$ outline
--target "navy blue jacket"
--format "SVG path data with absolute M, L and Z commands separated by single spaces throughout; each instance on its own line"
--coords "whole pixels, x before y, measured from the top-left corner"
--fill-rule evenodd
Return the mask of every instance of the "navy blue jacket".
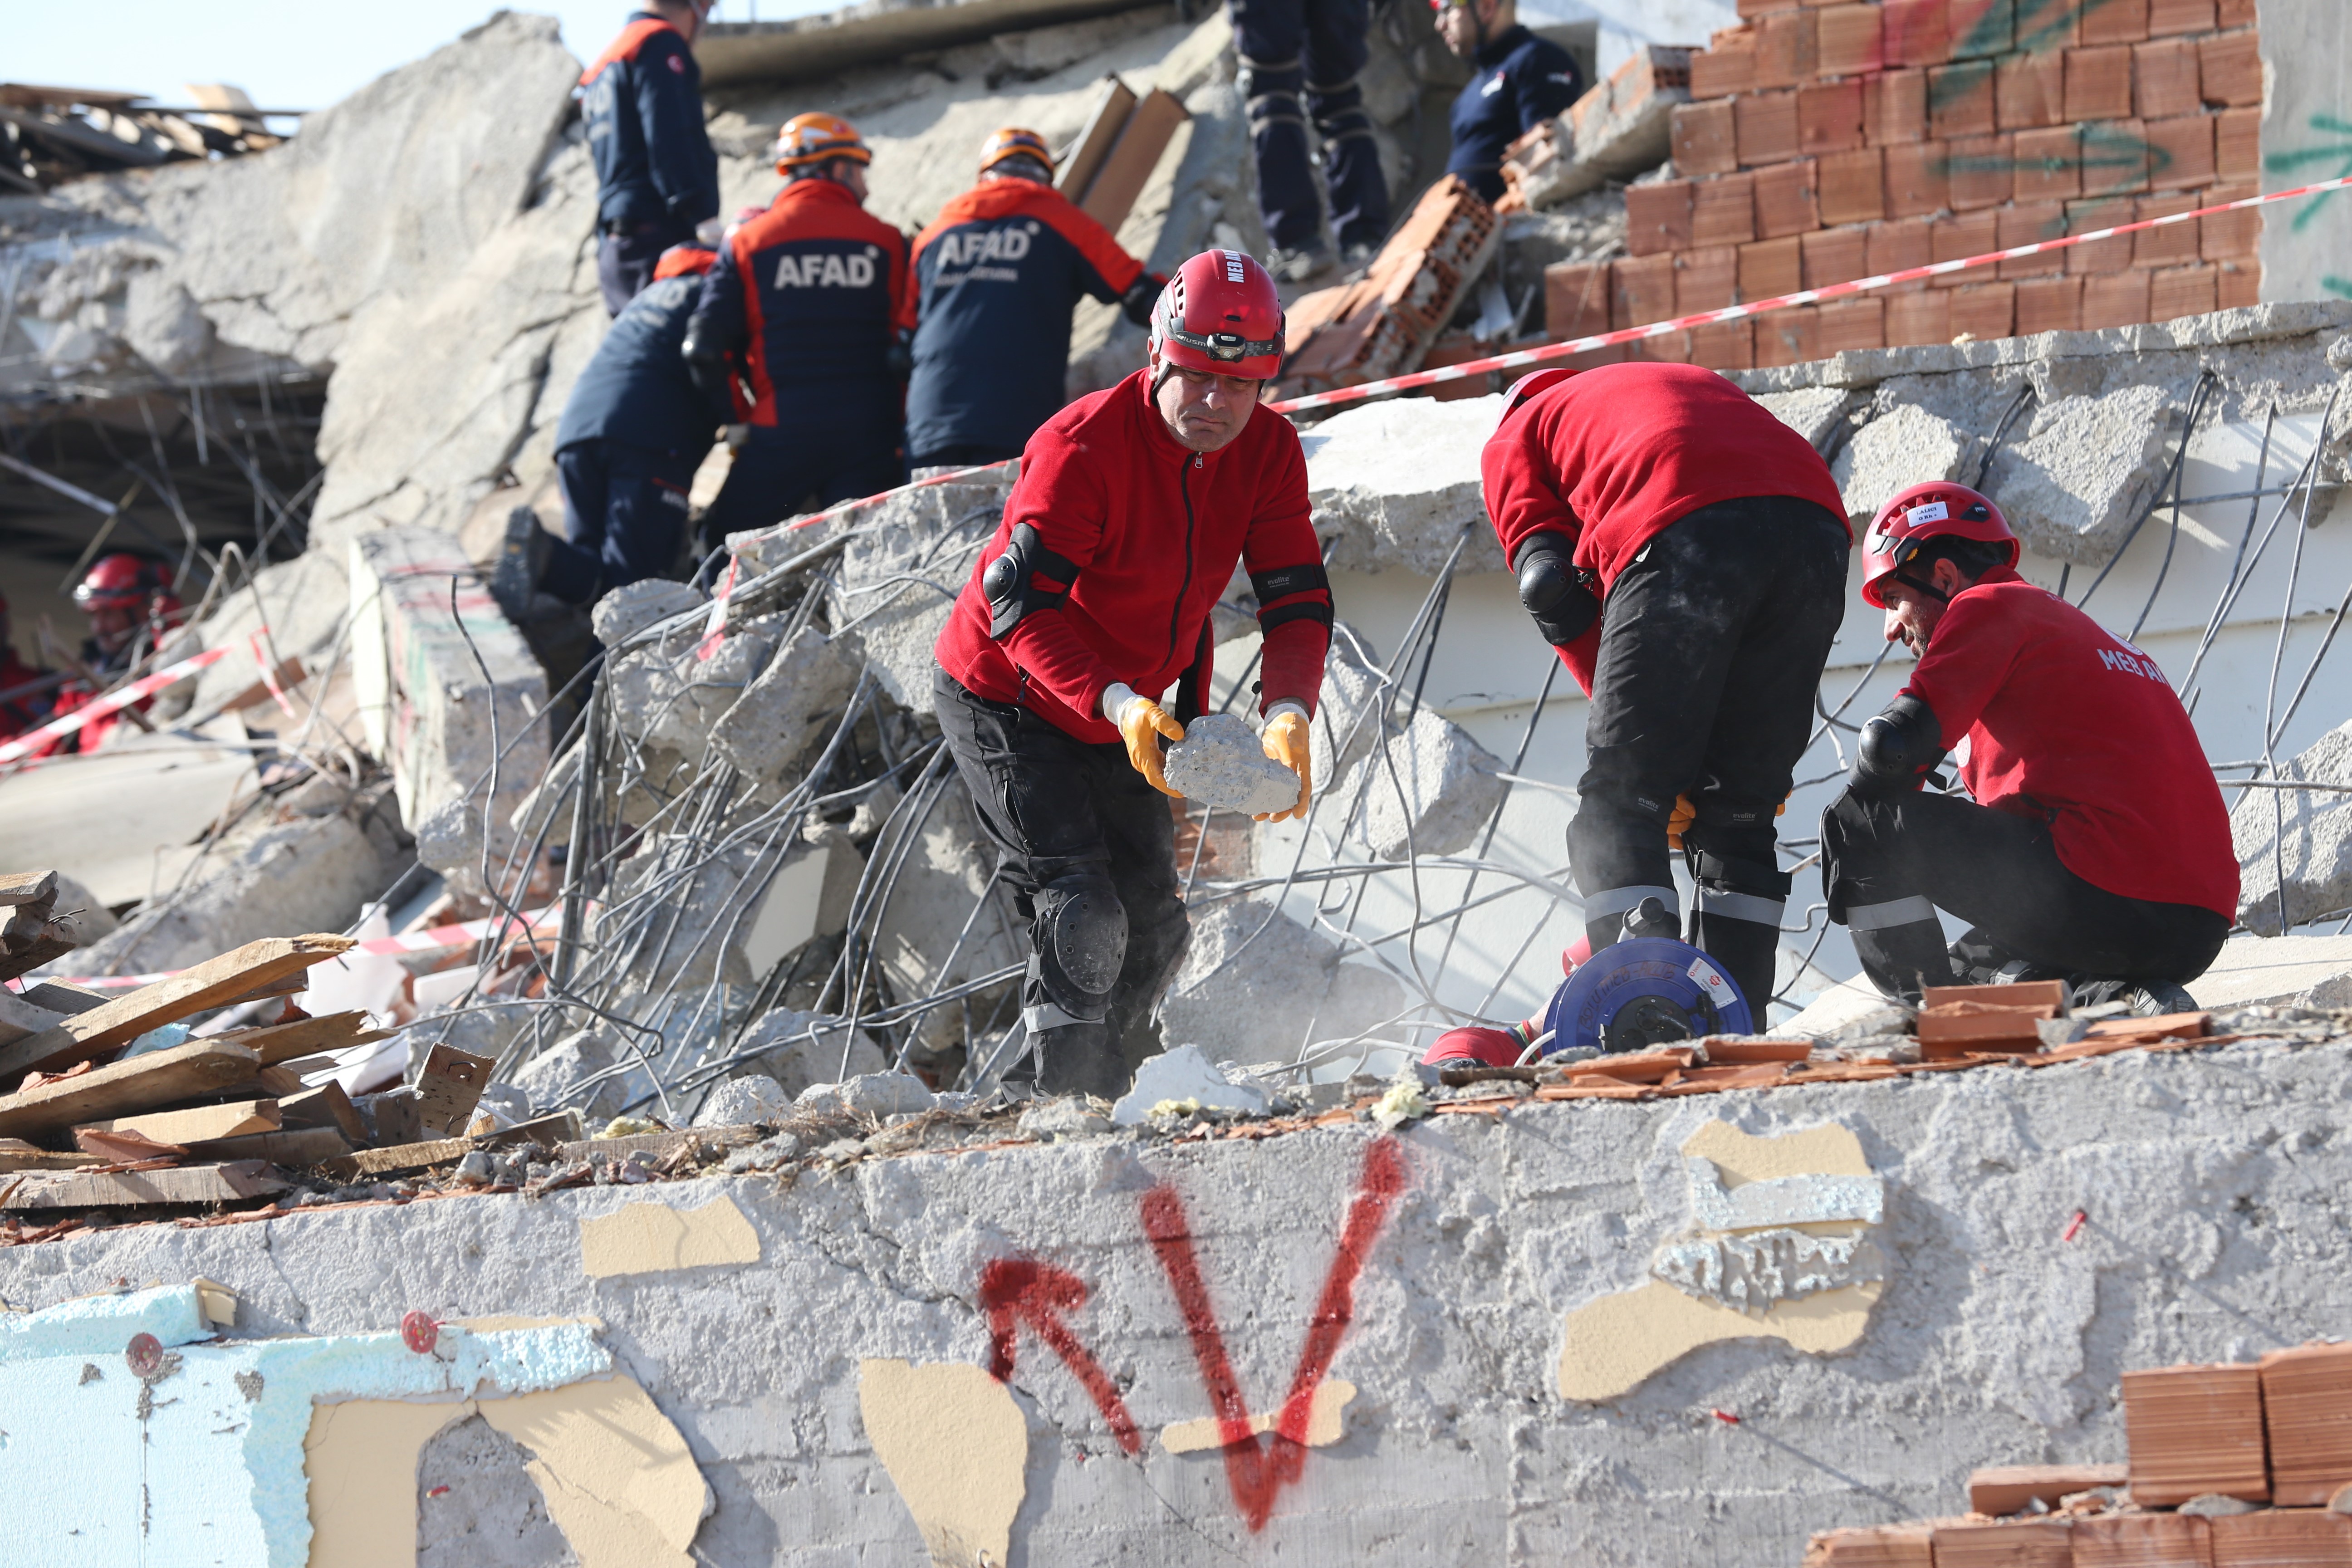
M 1562 114 L 1582 92 L 1581 78 L 1572 58 L 1561 47 L 1534 35 L 1524 26 L 1515 26 L 1491 40 L 1476 55 L 1473 77 L 1456 99 L 1450 116 L 1452 149 L 1446 171 L 1461 177 L 1490 204 L 1507 189 L 1499 169 L 1508 145 L 1543 121 Z
M 1104 228 L 1051 186 L 1020 178 L 990 180 L 951 200 L 916 241 L 914 267 L 919 312 L 907 404 L 908 451 L 917 457 L 958 445 L 1018 449 L 1065 405 L 1072 310 L 1082 295 L 1118 302 L 1144 270 Z
M 707 452 L 727 415 L 709 407 L 693 382 L 680 351 L 682 341 L 703 289 L 703 276 L 689 273 L 658 279 L 638 293 L 616 319 L 574 385 L 564 407 L 556 438 L 557 448 L 603 438 L 648 449 L 700 455 Z
M 599 185 L 599 218 L 606 226 L 651 223 L 682 235 L 719 211 L 717 159 L 706 134 L 698 68 L 682 37 L 667 21 L 640 13 L 582 78 L 583 110 Z

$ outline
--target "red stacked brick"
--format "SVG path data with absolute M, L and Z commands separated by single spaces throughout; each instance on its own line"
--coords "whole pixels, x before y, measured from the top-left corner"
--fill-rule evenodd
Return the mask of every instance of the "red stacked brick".
M 1739 0 L 1742 21 L 1690 59 L 1691 101 L 1674 111 L 1675 179 L 1628 191 L 1629 251 L 1599 293 L 1612 300 L 1613 327 L 1667 319 L 1683 299 L 1746 303 L 1798 285 L 1809 288 L 2235 200 L 2257 189 L 2263 69 L 2250 0 L 2104 0 L 2097 5 L 2029 8 L 2005 0 Z M 1721 365 L 1788 363 L 1789 356 L 2146 321 L 2253 303 L 2259 294 L 2259 213 L 2221 216 L 1823 307 L 1654 341 L 1640 353 Z M 1581 310 L 1546 321 L 1554 340 L 1593 317 Z

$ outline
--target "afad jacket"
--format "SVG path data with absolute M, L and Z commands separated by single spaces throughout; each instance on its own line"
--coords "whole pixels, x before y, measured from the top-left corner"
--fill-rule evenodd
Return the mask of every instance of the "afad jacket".
M 961 592 L 934 649 L 945 672 L 983 699 L 1025 707 L 1083 742 L 1117 742 L 1118 730 L 1100 715 L 1102 692 L 1115 681 L 1157 700 L 1188 673 L 1205 693 L 1212 610 L 1240 563 L 1260 587 L 1258 618 L 1264 635 L 1259 709 L 1287 699 L 1313 714 L 1329 643 L 1331 603 L 1310 518 L 1305 458 L 1295 428 L 1260 405 L 1234 442 L 1215 453 L 1195 454 L 1176 442 L 1152 404 L 1148 369 L 1066 407 L 1032 437 L 1003 518 Z M 1025 615 L 999 640 L 982 577 L 1024 524 L 1072 570 L 1065 600 Z

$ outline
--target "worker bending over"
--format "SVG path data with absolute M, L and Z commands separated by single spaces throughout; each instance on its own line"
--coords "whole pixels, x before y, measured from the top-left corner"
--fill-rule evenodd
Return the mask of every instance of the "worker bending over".
M 979 184 L 951 200 L 914 242 L 913 263 L 919 309 L 907 404 L 908 449 L 915 467 L 992 463 L 1017 457 L 1030 436 L 1065 404 L 1072 309 L 1082 296 L 1121 304 L 1129 321 L 1146 326 L 1160 284 L 1102 227 L 1053 187 L 1050 147 L 1036 132 L 1015 128 L 997 131 L 983 142 Z
M 1584 89 L 1574 58 L 1557 44 L 1538 37 L 1517 20 L 1515 0 L 1432 0 L 1439 32 L 1451 51 L 1470 64 L 1473 77 L 1457 96 L 1450 115 L 1452 147 L 1447 167 L 1490 204 L 1501 198 L 1507 187 L 1500 171 L 1505 153 L 1512 142 L 1544 121 L 1564 113 Z
M 745 222 L 723 241 L 683 341 L 683 354 L 710 405 L 732 402 L 746 412 L 747 433 L 703 525 L 705 549 L 717 547 L 728 532 L 758 529 L 804 510 L 889 489 L 903 478 L 904 331 L 914 326 L 907 239 L 898 229 L 863 211 L 871 153 L 848 121 L 814 112 L 786 122 L 774 148 L 775 166 L 788 182 L 766 212 Z
M 1242 253 L 1217 249 L 1189 259 L 1163 290 L 1153 312 L 1147 368 L 1060 411 L 1031 439 L 1003 517 L 936 644 L 936 714 L 1030 935 L 1023 1016 L 1038 1050 L 1040 1087 L 1116 1097 L 1155 1043 L 1149 1016 L 1187 940 L 1161 748 L 1202 706 L 1211 667 L 1210 612 L 1239 562 L 1246 565 L 1260 604 L 1263 749 L 1299 774 L 1297 805 L 1272 819 L 1304 814 L 1309 798 L 1308 726 L 1330 639 L 1331 601 L 1309 515 L 1305 460 L 1294 428 L 1258 405 L 1261 388 L 1280 368 L 1283 316 L 1271 277 Z M 1181 680 L 1173 717 L 1158 700 Z
M 1358 78 L 1368 62 L 1368 0 L 1228 0 L 1252 138 L 1259 211 L 1272 247 L 1267 266 L 1284 282 L 1302 282 L 1332 268 L 1335 257 L 1325 238 L 1325 211 L 1313 170 L 1319 162 L 1331 235 L 1342 264 L 1352 268 L 1369 261 L 1386 235 L 1390 218 L 1389 190 Z M 1319 143 L 1319 158 L 1310 152 L 1307 126 L 1311 116 Z
M 1864 724 L 1850 783 L 1822 816 L 1822 877 L 1831 919 L 1849 926 L 1864 971 L 1885 994 L 1916 1003 L 1924 985 L 2064 977 L 2080 1001 L 2127 1000 L 2138 1011 L 2167 1012 L 2192 1005 L 2179 987 L 2201 974 L 2219 952 L 2234 917 L 2240 880 L 2227 812 L 2202 747 L 2174 689 L 2151 659 L 2065 601 L 2018 576 L 2019 543 L 1995 504 L 1967 487 L 1936 482 L 1907 489 L 1879 510 L 1864 541 L 1864 599 L 1885 611 L 1885 635 L 1919 657 L 1911 679 L 1885 710 Z M 1920 788 L 1949 752 L 1972 801 Z M 1948 950 L 1937 910 L 1947 910 L 1975 927 Z
M 1679 900 L 1669 872 L 1670 824 L 1698 889 L 1687 939 L 1724 967 L 1759 1020 L 1770 994 L 1788 875 L 1778 868 L 1774 824 L 1807 742 L 1818 683 L 1840 620 L 1850 533 L 1836 485 L 1811 445 L 1719 375 L 1692 366 L 1635 362 L 1582 372 L 1542 371 L 1516 384 L 1481 462 L 1486 506 L 1527 609 L 1591 698 L 1586 727 L 1587 763 L 1567 837 L 1593 953 L 1622 937 L 1680 935 Z M 1656 910 L 1628 925 L 1652 899 Z
M 717 216 L 719 202 L 717 159 L 706 134 L 698 67 L 690 50 L 715 0 L 647 0 L 616 39 L 582 76 L 583 115 L 598 183 L 598 279 L 608 313 L 615 315 L 650 281 L 663 251 L 694 238 L 698 225 Z
M 527 507 L 510 512 L 506 544 L 492 577 L 493 596 L 519 625 L 528 618 L 531 594 L 541 590 L 572 605 L 588 605 L 614 588 L 669 574 L 679 561 L 695 473 L 731 411 L 710 404 L 689 373 L 680 347 L 715 252 L 685 245 L 664 254 L 652 283 L 620 313 L 574 384 L 558 426 L 555 458 L 566 511 L 566 539 L 550 536 Z

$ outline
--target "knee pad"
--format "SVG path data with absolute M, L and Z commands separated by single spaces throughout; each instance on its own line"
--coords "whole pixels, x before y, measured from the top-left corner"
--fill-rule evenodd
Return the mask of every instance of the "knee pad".
M 1098 873 L 1083 873 L 1056 879 L 1034 894 L 1031 971 L 1048 1002 L 1066 1016 L 1057 1022 L 1102 1020 L 1125 959 L 1129 932 L 1126 914 L 1111 881 Z M 1046 1026 L 1033 1019 L 1033 1026 Z

